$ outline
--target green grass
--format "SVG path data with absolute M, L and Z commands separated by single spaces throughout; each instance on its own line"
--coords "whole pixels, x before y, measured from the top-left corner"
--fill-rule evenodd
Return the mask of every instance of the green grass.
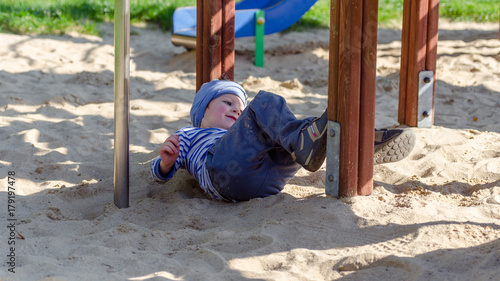
M 440 17 L 448 19 L 452 21 L 486 22 L 498 22 L 499 18 L 500 1 L 496 0 L 478 0 L 474 1 L 468 0 L 441 0 L 440 2 L 439 11 Z M 386 23 L 396 20 L 401 20 L 403 11 L 403 0 L 379 0 L 379 22 Z
M 478 0 L 474 1 L 468 0 L 440 0 L 440 17 L 446 18 L 452 21 L 492 22 L 498 22 L 499 18 L 500 0 Z M 330 0 L 318 0 L 316 4 L 294 25 L 289 29 L 296 30 L 303 30 L 309 28 L 328 28 L 329 24 Z M 378 16 L 380 24 L 384 25 L 396 21 L 402 22 L 403 6 L 403 0 L 379 0 L 379 12 Z
M 0 0 L 0 32 L 48 34 L 61 34 L 71 31 L 76 31 L 93 34 L 97 33 L 95 24 L 101 22 L 112 21 L 114 17 L 114 0 Z M 131 22 L 135 23 L 142 22 L 146 22 L 158 24 L 162 29 L 167 30 L 171 28 L 171 20 L 172 14 L 176 7 L 192 5 L 195 5 L 196 0 L 130 0 L 131 16 Z
M 301 31 L 312 28 L 328 28 L 330 21 L 330 0 L 318 0 L 315 5 L 313 5 L 309 11 L 296 23 L 290 27 L 290 30 Z
M 114 13 L 114 0 L 0 0 L 0 32 L 47 34 L 61 34 L 71 31 L 75 31 L 92 34 L 98 34 L 96 23 L 113 21 Z M 454 21 L 498 22 L 499 6 L 499 0 L 440 0 L 440 16 Z M 195 5 L 196 0 L 131 0 L 131 21 L 135 23 L 146 22 L 156 24 L 164 30 L 170 30 L 172 13 L 177 7 Z M 329 22 L 330 0 L 320 0 L 308 11 L 304 17 L 291 27 L 291 30 L 303 30 L 311 28 L 328 28 Z M 403 7 L 403 0 L 379 0 L 379 20 L 381 24 L 401 20 Z
M 440 16 L 453 20 L 460 21 L 490 22 L 498 22 L 499 18 L 499 5 L 500 1 L 496 0 L 482 0 L 478 1 L 462 0 L 455 0 L 453 1 L 441 1 L 440 8 Z
M 101 22 L 109 18 L 113 12 L 113 8 L 110 1 L 104 0 L 25 0 L 21 1 L 17 0 L 0 0 L 0 31 L 4 32 L 50 34 L 61 33 L 72 30 L 88 33 L 96 33 L 95 26 L 95 22 Z

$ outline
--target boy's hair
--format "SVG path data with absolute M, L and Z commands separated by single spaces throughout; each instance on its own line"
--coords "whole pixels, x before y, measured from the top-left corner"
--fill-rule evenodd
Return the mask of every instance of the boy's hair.
M 225 94 L 233 94 L 239 97 L 242 101 L 246 108 L 247 102 L 247 95 L 245 90 L 237 83 L 233 81 L 225 80 L 217 80 L 217 79 L 206 83 L 201 86 L 194 99 L 192 107 L 190 112 L 191 118 L 192 123 L 194 127 L 200 127 L 206 109 L 210 101 L 221 96 Z

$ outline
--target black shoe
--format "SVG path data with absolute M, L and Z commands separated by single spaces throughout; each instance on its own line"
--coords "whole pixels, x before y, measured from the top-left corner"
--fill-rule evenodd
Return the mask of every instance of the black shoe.
M 394 128 L 389 129 L 375 129 L 375 134 L 374 164 L 379 164 L 395 162 L 399 161 L 403 159 L 409 155 L 414 147 L 416 140 L 415 134 L 412 129 Z
M 328 125 L 327 112 L 326 109 L 321 117 L 317 117 L 311 120 L 311 124 L 303 128 L 299 136 L 298 145 L 292 155 L 295 161 L 307 170 L 313 172 L 317 171 L 321 167 L 325 160 L 326 156 L 326 146 L 327 142 L 326 133 Z

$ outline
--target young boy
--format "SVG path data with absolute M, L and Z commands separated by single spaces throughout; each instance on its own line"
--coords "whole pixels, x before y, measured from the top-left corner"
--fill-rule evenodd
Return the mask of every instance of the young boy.
M 320 168 L 326 157 L 327 110 L 321 117 L 298 120 L 288 108 L 284 99 L 280 96 L 268 92 L 260 91 L 247 108 L 247 93 L 236 81 L 214 80 L 203 85 L 195 96 L 190 114 L 193 127 L 184 127 L 166 139 L 159 150 L 160 156 L 151 162 L 151 175 L 158 181 L 165 181 L 171 178 L 179 168 L 186 168 L 198 181 L 202 189 L 213 199 L 235 202 L 278 194 L 301 167 L 314 172 Z M 375 131 L 375 155 L 374 162 L 378 164 L 398 161 L 406 157 L 412 151 L 415 141 L 413 130 L 392 129 Z

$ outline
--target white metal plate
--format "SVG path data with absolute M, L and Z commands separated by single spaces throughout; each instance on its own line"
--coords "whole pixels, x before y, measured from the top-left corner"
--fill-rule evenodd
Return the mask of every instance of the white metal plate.
M 428 128 L 432 127 L 433 113 L 433 104 L 434 82 L 434 75 L 433 71 L 420 71 L 419 74 L 418 111 L 418 122 L 417 126 L 420 128 Z
M 328 195 L 339 198 L 339 170 L 340 148 L 340 140 L 341 132 L 340 123 L 332 121 L 328 121 L 327 142 L 327 157 L 325 193 Z

